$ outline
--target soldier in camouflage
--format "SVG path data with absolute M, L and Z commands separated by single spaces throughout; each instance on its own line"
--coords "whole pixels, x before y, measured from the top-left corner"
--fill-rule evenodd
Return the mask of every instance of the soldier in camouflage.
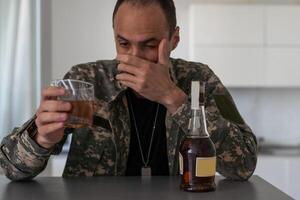
M 36 115 L 20 128 L 16 128 L 2 140 L 0 152 L 0 163 L 7 177 L 13 180 L 31 179 L 43 171 L 51 155 L 60 153 L 68 134 L 72 133 L 72 140 L 65 168 L 62 177 L 96 176 L 107 175 L 121 176 L 126 174 L 127 161 L 129 153 L 131 130 L 130 117 L 125 92 L 129 87 L 138 95 L 163 105 L 167 110 L 165 119 L 167 156 L 168 161 L 169 175 L 179 175 L 178 153 L 180 141 L 188 130 L 188 121 L 191 115 L 190 104 L 190 84 L 192 80 L 204 81 L 206 85 L 206 110 L 208 130 L 216 148 L 217 158 L 217 171 L 228 179 L 247 180 L 254 172 L 257 160 L 257 144 L 255 136 L 240 115 L 229 93 L 218 78 L 208 66 L 200 63 L 170 58 L 170 52 L 175 49 L 179 41 L 179 29 L 176 25 L 175 8 L 172 0 L 118 0 L 114 11 L 113 20 L 117 54 L 117 58 L 113 60 L 98 61 L 74 66 L 63 78 L 81 80 L 94 84 L 95 90 L 95 111 L 94 115 L 97 122 L 92 127 L 70 130 L 63 127 L 68 117 L 71 106 L 68 102 L 55 101 L 48 97 L 63 95 L 65 91 L 59 88 L 50 87 L 43 90 L 42 100 Z

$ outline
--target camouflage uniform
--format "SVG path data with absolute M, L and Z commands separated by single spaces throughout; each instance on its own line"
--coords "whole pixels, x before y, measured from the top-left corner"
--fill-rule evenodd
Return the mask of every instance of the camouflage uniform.
M 95 87 L 96 105 L 95 115 L 99 122 L 91 128 L 84 128 L 73 130 L 73 135 L 69 153 L 63 175 L 65 177 L 112 175 L 120 176 L 125 174 L 129 150 L 130 134 L 130 121 L 126 97 L 124 92 L 125 88 L 115 80 L 117 62 L 112 60 L 87 63 L 75 66 L 66 74 L 64 78 L 78 79 L 92 83 Z M 208 66 L 200 63 L 189 62 L 179 59 L 171 59 L 170 74 L 174 83 L 186 93 L 190 95 L 190 86 L 192 80 L 206 81 L 206 110 L 208 130 L 215 145 L 217 154 L 217 171 L 224 176 L 231 179 L 242 180 L 248 179 L 255 170 L 257 159 L 257 144 L 255 136 L 239 114 L 229 93 L 217 77 Z M 65 138 L 50 151 L 42 148 L 32 138 L 37 130 L 34 122 L 35 116 L 20 128 L 14 129 L 12 133 L 4 138 L 1 145 L 0 157 L 1 165 L 9 179 L 16 180 L 29 179 L 39 174 L 45 167 L 50 155 L 60 153 L 66 137 L 70 131 L 65 130 Z M 188 130 L 188 121 L 190 117 L 190 98 L 172 115 L 167 112 L 165 123 L 166 129 L 168 159 L 170 175 L 178 175 L 178 154 L 180 141 Z

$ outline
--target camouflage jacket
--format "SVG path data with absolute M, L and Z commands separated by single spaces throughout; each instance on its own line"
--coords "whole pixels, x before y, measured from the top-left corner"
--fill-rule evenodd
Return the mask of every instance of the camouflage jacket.
M 78 79 L 93 83 L 95 87 L 96 105 L 95 115 L 98 122 L 91 128 L 84 128 L 73 130 L 72 140 L 65 168 L 63 173 L 63 177 L 114 175 L 125 175 L 129 150 L 130 134 L 130 120 L 126 98 L 124 92 L 126 88 L 120 85 L 115 79 L 117 62 L 113 60 L 106 60 L 77 65 L 71 68 L 64 78 Z M 192 79 L 206 82 L 206 113 L 208 130 L 216 148 L 217 156 L 217 171 L 224 176 L 231 179 L 242 180 L 248 179 L 254 172 L 257 160 L 257 144 L 255 136 L 240 115 L 229 93 L 218 78 L 208 66 L 200 63 L 189 62 L 179 59 L 171 59 L 170 74 L 174 83 L 186 93 L 190 95 L 190 87 Z M 8 178 L 13 180 L 30 179 L 37 175 L 44 169 L 51 154 L 56 154 L 60 153 L 66 137 L 50 151 L 42 148 L 31 138 L 37 132 L 33 117 L 20 128 L 15 128 L 12 133 L 5 137 L 1 143 L 0 162 Z M 188 122 L 191 114 L 189 97 L 183 105 L 172 116 L 168 111 L 165 119 L 166 129 L 168 159 L 170 175 L 177 175 L 179 171 L 178 157 L 179 145 L 181 140 L 188 130 Z M 66 128 L 65 135 L 70 132 Z

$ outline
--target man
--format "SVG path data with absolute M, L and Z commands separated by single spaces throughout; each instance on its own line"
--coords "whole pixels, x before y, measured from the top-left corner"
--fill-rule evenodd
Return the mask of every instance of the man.
M 63 95 L 65 91 L 59 88 L 50 87 L 43 90 L 41 103 L 35 116 L 20 128 L 15 130 L 2 141 L 0 155 L 1 165 L 8 177 L 13 180 L 29 179 L 40 173 L 45 167 L 50 155 L 59 153 L 68 133 L 72 132 L 73 136 L 67 161 L 63 175 L 64 177 L 114 175 L 141 175 L 141 169 L 151 167 L 151 175 L 178 175 L 178 152 L 180 141 L 188 130 L 187 126 L 190 115 L 190 85 L 192 80 L 198 80 L 206 82 L 206 106 L 208 125 L 208 130 L 215 145 L 217 154 L 217 171 L 229 179 L 246 180 L 253 174 L 256 164 L 256 138 L 240 116 L 229 93 L 217 77 L 206 65 L 170 58 L 171 51 L 175 49 L 179 41 L 179 29 L 176 25 L 175 7 L 172 0 L 118 0 L 113 14 L 113 25 L 117 55 L 116 60 L 106 61 L 99 61 L 75 66 L 63 77 L 86 81 L 94 84 L 96 100 L 95 121 L 93 127 L 72 130 L 64 129 L 64 124 L 68 118 L 68 112 L 72 109 L 70 103 L 52 100 L 52 97 Z

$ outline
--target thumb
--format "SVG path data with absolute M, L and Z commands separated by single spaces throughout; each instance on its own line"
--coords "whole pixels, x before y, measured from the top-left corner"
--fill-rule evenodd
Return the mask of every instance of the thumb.
M 163 65 L 167 66 L 169 61 L 169 56 L 167 46 L 167 42 L 165 38 L 163 39 L 162 39 L 159 45 L 158 54 L 158 63 Z

